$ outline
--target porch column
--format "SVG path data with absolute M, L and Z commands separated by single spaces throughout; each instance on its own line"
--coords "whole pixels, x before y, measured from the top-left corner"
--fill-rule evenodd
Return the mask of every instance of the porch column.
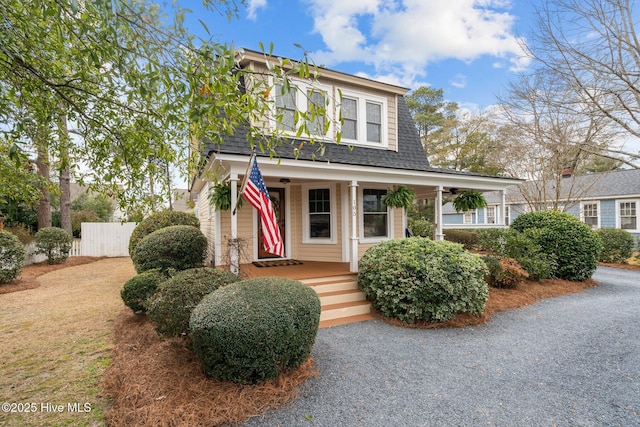
M 358 186 L 357 181 L 353 180 L 349 185 L 350 191 L 351 219 L 351 234 L 350 241 L 351 245 L 350 256 L 350 272 L 358 272 L 358 243 L 359 243 L 357 227 L 357 217 L 358 213 L 357 204 L 357 190 Z
M 231 238 L 229 242 L 229 249 L 230 271 L 235 274 L 239 274 L 239 266 L 240 260 L 239 260 L 238 237 L 237 211 L 232 208 L 231 211 L 230 225 L 231 229 Z M 231 200 L 231 206 L 235 208 L 237 201 L 237 194 L 238 174 L 230 174 Z
M 506 225 L 506 192 L 505 190 L 501 190 L 501 203 L 500 216 L 501 216 L 499 224 L 501 224 L 504 228 Z
M 442 223 L 443 218 L 442 215 L 442 200 L 443 186 L 439 185 L 437 188 L 435 204 L 434 209 L 436 225 L 435 230 L 435 240 L 444 240 L 443 228 Z

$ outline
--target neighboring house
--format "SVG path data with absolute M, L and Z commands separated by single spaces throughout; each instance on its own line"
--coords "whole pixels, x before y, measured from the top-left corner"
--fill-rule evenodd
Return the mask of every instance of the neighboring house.
M 430 168 L 404 97 L 408 89 L 326 69 L 319 69 L 318 83 L 292 80 L 293 92 L 283 95 L 279 89 L 269 92 L 275 109 L 290 110 L 281 124 L 287 129 L 295 130 L 293 110 L 307 108 L 307 102 L 321 102 L 327 105 L 327 119 L 333 123 L 324 139 L 325 154 L 312 160 L 316 147 L 306 145 L 295 160 L 291 147 L 298 147 L 304 138 L 296 139 L 294 135 L 284 143 L 277 160 L 258 152 L 258 163 L 272 199 L 285 245 L 285 259 L 350 263 L 350 270 L 356 272 L 358 260 L 367 248 L 381 241 L 405 236 L 406 214 L 403 209 L 387 208 L 381 201 L 392 186 L 403 184 L 413 189 L 419 198 L 435 198 L 440 201 L 443 194 L 452 188 L 485 191 L 500 191 L 522 180 Z M 258 214 L 248 202 L 235 212 L 215 210 L 206 197 L 214 184 L 202 175 L 193 179 L 191 192 L 202 229 L 210 241 L 215 265 L 245 263 L 274 258 L 263 248 Z M 206 162 L 205 169 L 225 171 L 219 178 L 229 180 L 232 190 L 240 187 L 251 155 L 245 129 L 239 129 L 220 146 L 208 146 L 205 150 Z M 239 60 L 240 66 L 267 72 L 264 54 L 245 50 Z M 441 221 L 437 221 L 436 238 L 442 239 Z M 341 142 L 336 145 L 336 133 L 341 125 Z M 237 238 L 241 247 L 239 251 L 231 244 Z M 273 117 L 264 121 L 275 125 Z M 343 125 L 339 124 L 338 116 L 343 118 Z
M 172 207 L 174 211 L 185 212 L 189 212 L 189 213 L 193 212 L 193 208 L 189 206 L 190 196 L 188 189 L 174 189 L 173 194 Z
M 640 170 L 631 169 L 563 178 L 558 200 L 558 209 L 574 215 L 593 228 L 618 228 L 626 230 L 640 238 L 640 222 L 638 216 L 640 212 Z M 484 194 L 489 206 L 470 212 L 456 212 L 451 203 L 447 203 L 443 208 L 443 220 L 444 228 L 472 228 L 493 227 L 500 223 L 496 219 L 502 217 L 504 210 L 501 209 L 501 195 L 497 192 L 489 192 Z M 521 213 L 531 211 L 531 204 L 526 201 L 518 186 L 512 186 L 506 189 L 505 199 L 506 221 L 507 225 Z M 519 185 L 532 185 L 528 181 Z M 567 196 L 568 191 L 572 191 L 572 196 Z M 553 194 L 550 188 L 547 194 Z M 551 200 L 546 203 L 551 206 Z

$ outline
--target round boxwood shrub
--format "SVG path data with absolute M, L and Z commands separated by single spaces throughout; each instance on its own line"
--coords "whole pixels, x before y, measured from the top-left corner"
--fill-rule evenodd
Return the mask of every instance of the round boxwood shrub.
M 3 284 L 17 278 L 23 266 L 26 256 L 24 247 L 16 235 L 0 229 L 0 284 Z
M 535 237 L 535 242 L 541 246 L 543 252 L 555 261 L 556 265 L 552 276 L 567 280 L 580 281 L 591 277 L 597 267 L 598 260 L 602 245 L 601 239 L 590 227 L 583 223 L 576 217 L 570 214 L 556 211 L 543 211 L 539 212 L 531 212 L 519 215 L 510 226 L 517 231 L 524 232 L 533 229 L 540 230 L 531 236 Z
M 395 318 L 407 323 L 415 323 L 418 319 L 433 322 L 449 320 L 461 312 L 479 315 L 483 312 L 488 298 L 488 286 L 484 280 L 487 270 L 485 264 L 479 256 L 466 252 L 461 245 L 445 241 L 434 241 L 418 237 L 413 237 L 386 241 L 370 248 L 364 253 L 359 263 L 358 283 L 371 302 L 384 316 Z
M 178 273 L 158 286 L 153 296 L 148 299 L 146 304 L 149 318 L 154 322 L 156 331 L 160 334 L 169 337 L 187 334 L 189 330 L 189 319 L 192 311 L 202 299 L 206 295 L 222 286 L 239 281 L 240 277 L 229 272 L 212 268 L 205 267 L 186 270 Z
M 612 228 L 603 228 L 596 231 L 596 232 L 601 238 L 603 245 L 602 251 L 600 253 L 599 261 L 606 263 L 627 263 L 627 260 L 633 255 L 633 251 L 635 244 L 633 237 L 630 233 L 625 230 Z
M 35 253 L 44 254 L 47 256 L 48 264 L 58 264 L 63 262 L 68 258 L 71 248 L 73 240 L 72 236 L 66 231 L 64 229 L 56 227 L 46 227 L 39 230 L 35 235 L 36 250 Z
M 131 259 L 138 274 L 151 269 L 159 269 L 165 272 L 172 268 L 179 271 L 202 266 L 207 255 L 207 240 L 203 233 L 196 227 L 184 225 L 177 225 L 160 229 L 144 237 L 136 247 Z
M 288 279 L 272 277 L 262 277 L 243 281 L 229 285 L 207 295 L 193 311 L 190 322 L 190 328 L 194 351 L 199 357 L 205 373 L 213 377 L 240 383 L 255 383 L 268 379 L 276 378 L 281 372 L 292 370 L 300 366 L 309 356 L 317 333 L 320 315 L 320 301 L 315 291 L 300 282 Z
M 129 254 L 133 255 L 134 250 L 138 243 L 146 236 L 159 229 L 175 225 L 189 225 L 199 228 L 199 221 L 194 214 L 169 210 L 165 210 L 153 214 L 141 221 L 134 229 L 130 238 L 129 245 Z
M 160 283 L 166 279 L 166 275 L 159 270 L 155 269 L 146 271 L 135 276 L 127 281 L 121 290 L 121 296 L 126 306 L 130 307 L 135 313 L 146 311 L 145 303 L 147 299 L 153 295 Z

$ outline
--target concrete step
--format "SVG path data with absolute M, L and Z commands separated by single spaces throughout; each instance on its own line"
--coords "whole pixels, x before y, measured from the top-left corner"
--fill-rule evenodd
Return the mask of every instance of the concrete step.
M 348 302 L 335 304 L 323 305 L 321 311 L 320 321 L 330 320 L 334 319 L 354 316 L 368 314 L 371 312 L 371 304 L 367 301 L 356 301 L 354 302 Z
M 344 290 L 329 292 L 318 293 L 322 306 L 331 305 L 341 303 L 354 302 L 361 301 L 365 301 L 366 299 L 364 292 L 356 289 L 347 289 L 349 290 Z

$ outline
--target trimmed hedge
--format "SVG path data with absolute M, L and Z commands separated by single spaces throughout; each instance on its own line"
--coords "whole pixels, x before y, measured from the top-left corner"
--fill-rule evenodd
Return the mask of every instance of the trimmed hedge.
M 233 283 L 207 295 L 193 311 L 190 322 L 190 328 L 194 351 L 199 357 L 205 373 L 213 377 L 240 383 L 255 383 L 277 377 L 280 373 L 296 369 L 309 357 L 318 329 L 320 314 L 320 301 L 315 291 L 298 281 L 274 277 L 264 277 Z
M 557 264 L 551 276 L 567 280 L 580 281 L 591 277 L 597 267 L 598 260 L 602 245 L 601 239 L 590 227 L 583 223 L 576 217 L 570 214 L 556 211 L 543 211 L 521 214 L 512 222 L 511 227 L 516 230 L 522 232 L 529 230 L 540 230 L 531 236 L 541 248 L 543 252 L 553 259 Z
M 204 267 L 186 270 L 178 273 L 158 286 L 154 295 L 147 300 L 146 306 L 149 318 L 154 322 L 156 331 L 160 334 L 168 337 L 184 335 L 189 332 L 189 319 L 192 311 L 200 302 L 204 296 L 222 286 L 239 281 L 240 277 L 229 272 L 213 268 Z
M 455 243 L 458 243 L 463 245 L 465 249 L 469 250 L 476 249 L 479 243 L 479 235 L 477 231 L 473 230 L 448 229 L 444 231 L 445 237 L 444 235 L 445 240 Z
M 0 230 L 0 284 L 8 283 L 10 281 L 18 277 L 23 266 L 26 255 L 24 247 L 18 238 L 18 237 L 8 231 Z
M 132 256 L 132 260 L 135 268 L 138 273 L 153 269 L 159 269 L 165 272 L 171 269 L 180 271 L 192 268 L 202 267 L 207 254 L 207 239 L 199 228 L 186 225 L 176 225 L 160 229 L 144 237 L 137 246 Z
M 625 230 L 612 228 L 602 228 L 595 231 L 601 238 L 603 245 L 602 251 L 600 253 L 599 261 L 606 263 L 618 263 L 625 264 L 632 255 L 635 244 L 633 236 Z
M 418 320 L 425 320 L 431 322 L 446 321 L 465 311 L 477 316 L 483 312 L 488 298 L 488 287 L 484 280 L 487 270 L 485 264 L 479 256 L 468 253 L 459 244 L 443 241 L 434 241 L 418 237 L 413 237 L 386 241 L 370 248 L 364 253 L 359 263 L 358 283 L 376 309 L 380 310 L 384 316 L 396 318 L 407 323 L 414 323 Z
M 159 270 L 149 270 L 135 276 L 127 281 L 122 288 L 120 293 L 124 303 L 136 313 L 140 312 L 142 313 L 146 312 L 145 304 L 147 299 L 152 296 L 161 282 L 166 280 L 166 276 Z
M 48 264 L 58 264 L 63 262 L 68 258 L 71 248 L 73 240 L 72 236 L 62 228 L 54 227 L 46 227 L 39 230 L 35 235 L 36 253 L 47 255 Z
M 194 214 L 169 210 L 165 210 L 153 214 L 140 222 L 134 229 L 130 238 L 129 247 L 129 254 L 133 255 L 134 250 L 138 243 L 146 236 L 157 230 L 170 226 L 177 225 L 189 225 L 197 228 L 201 227 L 199 221 Z

